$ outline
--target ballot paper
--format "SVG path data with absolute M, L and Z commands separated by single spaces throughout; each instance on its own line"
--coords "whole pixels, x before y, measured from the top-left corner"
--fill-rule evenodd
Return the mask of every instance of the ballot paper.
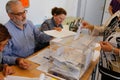
M 82 30 L 82 24 L 80 24 L 80 26 L 78 28 L 76 35 L 74 36 L 74 40 L 78 39 Z
M 58 75 L 56 76 L 61 76 L 61 77 L 66 79 L 69 80 L 78 80 L 80 76 L 80 68 L 79 68 L 73 64 L 68 62 L 62 62 L 57 59 L 54 59 L 53 63 L 54 65 L 50 68 L 49 68 L 48 72 L 54 74 L 55 73 Z
M 57 79 L 44 74 L 45 73 L 41 73 L 40 76 L 41 77 L 35 78 L 24 77 L 18 76 L 13 76 L 9 75 L 4 79 L 7 80 L 57 80 Z
M 39 80 L 39 78 L 31 78 L 18 76 L 8 76 L 4 79 L 7 80 Z
M 43 32 L 51 36 L 58 38 L 69 37 L 67 36 L 75 35 L 77 33 L 64 29 L 61 30 L 63 31 L 51 30 L 45 31 Z
M 51 67 L 53 65 L 50 63 L 49 56 L 52 55 L 47 47 L 46 49 L 45 49 L 36 55 L 29 58 L 27 59 L 35 63 L 40 64 L 39 68 L 38 66 L 37 69 L 41 71 L 48 72 L 49 67 Z
M 42 51 L 41 51 L 36 55 L 32 57 L 28 58 L 28 60 L 29 60 L 36 63 L 41 65 L 47 63 L 49 61 L 45 58 L 43 57 L 48 57 L 50 54 L 49 49 L 47 48 L 45 49 Z
M 38 69 L 36 70 L 39 70 L 47 73 L 49 68 L 53 65 L 48 61 L 47 61 L 36 68 Z

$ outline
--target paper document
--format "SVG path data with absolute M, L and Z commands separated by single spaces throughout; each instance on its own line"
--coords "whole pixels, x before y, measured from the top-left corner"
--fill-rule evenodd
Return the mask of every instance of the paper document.
M 45 49 L 38 54 L 30 58 L 27 59 L 38 64 L 40 64 L 39 68 L 38 66 L 37 69 L 45 72 L 48 72 L 49 66 L 50 68 L 52 64 L 50 63 L 48 57 L 49 59 L 50 53 L 48 48 L 46 49 Z
M 43 76 L 43 72 L 40 76 L 41 77 L 35 78 L 31 78 L 18 76 L 8 76 L 4 79 L 7 80 L 58 80 L 56 79 L 51 77 L 44 74 Z
M 26 77 L 14 76 L 8 76 L 4 79 L 7 80 L 39 80 L 39 78 L 30 78 Z
M 62 29 L 62 31 L 51 30 L 45 31 L 43 32 L 51 36 L 58 38 L 68 37 L 69 36 L 77 34 L 76 33 L 68 30 Z
M 47 73 L 49 68 L 52 66 L 52 63 L 51 63 L 48 61 L 43 64 L 41 64 L 38 68 L 37 66 L 37 70 L 39 70 Z
M 47 48 L 45 49 L 38 54 L 32 57 L 28 58 L 28 60 L 29 60 L 36 63 L 42 65 L 40 64 L 44 64 L 48 62 L 48 60 L 43 57 L 48 57 L 50 54 L 49 49 Z
M 54 65 L 47 71 L 50 73 L 54 73 L 58 74 L 58 77 L 60 74 L 61 77 L 66 79 L 69 80 L 78 80 L 80 76 L 80 69 L 76 66 L 71 63 L 67 62 L 62 62 L 56 59 L 54 59 L 53 63 Z
M 82 30 L 82 24 L 80 24 L 80 26 L 78 28 L 76 35 L 74 36 L 74 40 L 78 39 L 80 35 L 80 33 Z

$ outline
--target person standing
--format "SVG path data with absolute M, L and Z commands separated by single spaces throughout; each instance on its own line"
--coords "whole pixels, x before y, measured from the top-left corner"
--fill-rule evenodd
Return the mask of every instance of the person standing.
M 102 26 L 98 26 L 92 25 L 84 21 L 82 22 L 83 26 L 83 28 L 86 28 L 90 30 L 92 35 L 97 36 L 98 36 L 102 35 L 103 37 L 103 41 L 100 41 L 101 48 L 100 55 L 99 68 L 98 66 L 99 71 L 101 74 L 101 80 L 108 80 L 106 79 L 113 80 L 120 80 L 120 22 L 119 24 L 120 20 L 120 11 L 118 11 L 113 15 L 112 15 L 110 19 L 109 19 L 107 23 Z

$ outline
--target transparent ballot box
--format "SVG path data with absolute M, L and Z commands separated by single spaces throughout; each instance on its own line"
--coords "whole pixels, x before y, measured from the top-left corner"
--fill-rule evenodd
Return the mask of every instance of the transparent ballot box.
M 72 36 L 60 39 L 55 39 L 51 40 L 50 45 L 50 53 L 53 60 L 53 66 L 49 68 L 48 72 L 52 74 L 54 74 L 60 77 L 64 78 L 68 80 L 79 80 L 80 78 L 89 66 L 90 63 L 92 59 L 92 54 L 94 46 L 93 45 L 94 40 L 95 42 L 95 37 L 93 37 L 89 35 L 85 35 L 81 34 L 79 38 L 75 40 L 74 41 L 74 36 Z

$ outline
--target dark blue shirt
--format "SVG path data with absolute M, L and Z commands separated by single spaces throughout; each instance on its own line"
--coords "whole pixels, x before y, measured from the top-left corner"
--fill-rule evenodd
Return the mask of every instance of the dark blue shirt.
M 40 28 L 41 31 L 53 30 L 55 27 L 59 27 L 63 28 L 62 24 L 58 25 L 56 25 L 55 21 L 52 17 L 51 19 L 48 19 L 44 21 Z

